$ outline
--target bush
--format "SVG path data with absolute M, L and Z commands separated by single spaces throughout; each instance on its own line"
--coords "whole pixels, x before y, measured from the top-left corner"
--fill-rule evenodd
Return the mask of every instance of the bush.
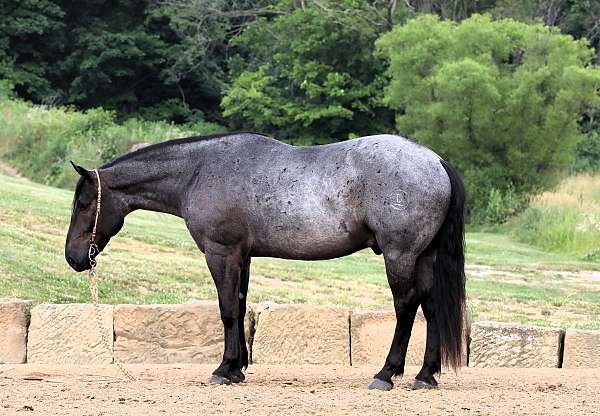
M 521 200 L 510 187 L 505 193 L 493 187 L 490 191 L 484 213 L 485 217 L 484 218 L 485 222 L 493 224 L 503 224 L 511 217 L 518 213 L 523 205 Z
M 14 94 L 14 89 L 13 91 L 14 86 L 10 81 L 2 79 L 0 79 L 0 102 L 4 99 L 11 98 Z
M 193 124 L 177 126 L 166 122 L 154 122 L 131 119 L 117 125 L 114 112 L 98 109 L 91 109 L 84 112 L 75 111 L 68 108 L 50 108 L 42 106 L 35 106 L 22 101 L 0 98 L 0 116 L 5 122 L 0 125 L 0 157 L 8 159 L 22 174 L 42 183 L 63 187 L 72 186 L 77 177 L 68 163 L 71 159 L 84 166 L 91 168 L 111 160 L 121 154 L 128 152 L 133 144 L 141 142 L 151 143 L 179 137 L 208 134 L 223 131 L 223 127 L 216 124 L 199 121 Z
M 575 146 L 575 160 L 573 165 L 573 169 L 576 173 L 585 172 L 600 172 L 600 133 L 595 131 L 582 136 Z
M 386 93 L 387 103 L 397 111 L 397 127 L 400 132 L 430 147 L 450 160 L 464 174 L 470 196 L 469 210 L 485 210 L 492 188 L 504 194 L 511 188 L 518 195 L 537 192 L 553 185 L 558 172 L 571 164 L 573 146 L 581 136 L 577 122 L 600 103 L 600 70 L 592 65 L 593 51 L 584 40 L 575 40 L 570 36 L 561 34 L 557 29 L 537 24 L 526 24 L 507 19 L 493 21 L 489 16 L 475 15 L 461 22 L 443 21 L 434 16 L 426 15 L 417 18 L 381 37 L 377 43 L 379 52 L 389 60 L 390 84 Z

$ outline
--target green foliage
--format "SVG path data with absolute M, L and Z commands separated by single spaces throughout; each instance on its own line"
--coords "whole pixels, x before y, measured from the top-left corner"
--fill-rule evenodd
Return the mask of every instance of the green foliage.
M 490 17 L 476 15 L 460 23 L 441 21 L 436 16 L 421 16 L 383 36 L 378 42 L 378 49 L 389 61 L 390 84 L 386 93 L 387 103 L 397 110 L 397 126 L 400 132 L 432 148 L 446 157 L 464 173 L 470 198 L 470 209 L 485 208 L 492 188 L 503 194 L 512 187 L 518 195 L 537 191 L 551 184 L 557 170 L 567 166 L 572 156 L 572 148 L 580 136 L 577 123 L 588 110 L 599 105 L 600 71 L 590 65 L 593 53 L 584 41 L 577 41 L 549 27 L 521 23 L 508 19 L 492 21 Z
M 600 216 L 581 212 L 571 208 L 540 206 L 534 205 L 526 210 L 520 215 L 514 232 L 520 240 L 526 243 L 535 245 L 549 251 L 558 251 L 567 252 L 579 255 L 582 260 L 589 261 L 597 261 L 599 257 L 600 237 Z
M 573 170 L 576 172 L 600 172 L 600 132 L 594 131 L 581 136 L 575 147 L 575 160 L 573 164 Z
M 492 187 L 489 192 L 487 203 L 484 210 L 483 209 L 484 218 L 480 219 L 475 219 L 475 222 L 485 222 L 489 224 L 503 224 L 522 209 L 523 205 L 522 199 L 518 197 L 511 188 L 504 192 Z
M 600 250 L 600 177 L 584 174 L 567 178 L 556 190 L 542 194 L 535 198 L 524 212 L 518 216 L 511 226 L 515 234 L 521 241 L 535 245 L 549 251 L 574 254 L 587 261 L 598 261 Z
M 8 80 L 4 80 L 0 79 L 0 101 L 1 101 L 8 98 L 12 98 L 14 95 L 14 84 Z
M 389 115 L 379 102 L 384 84 L 381 76 L 383 69 L 382 63 L 372 57 L 373 44 L 379 33 L 377 26 L 364 24 L 360 17 L 335 13 L 312 8 L 297 10 L 270 20 L 262 18 L 249 25 L 243 33 L 232 41 L 241 54 L 231 62 L 232 85 L 222 100 L 224 115 L 230 118 L 236 126 L 278 132 L 280 136 L 287 137 L 298 135 L 346 139 L 352 134 L 366 134 L 389 129 Z
M 206 118 L 223 121 L 221 105 L 226 90 L 232 91 L 227 108 L 235 125 L 259 128 L 287 135 L 342 138 L 391 129 L 390 116 L 378 99 L 385 84 L 380 78 L 381 64 L 371 58 L 373 38 L 410 18 L 425 13 L 434 13 L 443 19 L 460 21 L 476 13 L 489 12 L 495 17 L 509 17 L 526 22 L 542 21 L 578 38 L 588 38 L 597 49 L 600 38 L 597 22 L 600 18 L 600 2 L 592 0 L 313 0 L 140 0 L 76 2 L 63 0 L 4 0 L 0 8 L 0 79 L 10 80 L 18 96 L 38 104 L 75 106 L 80 109 L 100 107 L 115 111 L 120 119 L 133 115 L 154 120 L 165 118 L 179 123 Z M 276 89 L 274 97 L 251 106 L 252 91 L 246 91 L 256 81 L 265 93 Z M 272 52 L 298 58 L 292 69 L 284 58 L 271 62 Z M 243 71 L 253 72 L 251 79 L 240 78 Z M 311 55 L 302 45 L 317 49 L 318 53 Z M 243 33 L 249 25 L 251 34 Z M 283 110 L 278 104 L 289 104 Z
M 152 118 L 163 117 L 179 122 L 197 120 L 199 114 L 217 111 L 224 76 L 224 53 L 213 46 L 226 38 L 227 28 L 211 27 L 213 37 L 206 48 L 193 48 L 186 33 L 187 28 L 173 11 L 175 6 L 148 0 L 111 2 L 107 0 L 97 0 L 93 2 L 74 2 L 63 0 L 21 1 L 7 0 L 2 5 L 3 16 L 0 26 L 0 78 L 10 79 L 19 96 L 40 104 L 66 104 L 85 109 L 101 106 L 118 112 L 119 116 L 134 115 L 142 112 Z
M 213 133 L 224 130 L 221 126 L 201 121 L 193 124 L 177 126 L 166 122 L 153 122 L 134 119 L 129 119 L 122 124 L 116 124 L 114 112 L 101 109 L 91 109 L 81 113 L 67 108 L 50 108 L 28 104 L 22 101 L 3 99 L 0 103 L 0 116 L 4 121 L 0 126 L 0 157 L 9 159 L 23 174 L 39 182 L 64 187 L 72 186 L 77 177 L 68 163 L 70 159 L 87 167 L 97 166 L 129 151 L 132 145 L 140 142 L 149 143 L 180 137 Z
M 50 81 L 51 69 L 48 64 L 48 60 L 51 59 L 52 51 L 60 46 L 60 38 L 54 35 L 65 27 L 62 21 L 64 13 L 55 1 L 45 0 L 4 0 L 1 4 L 2 15 L 0 17 L 0 79 L 7 79 L 15 86 L 20 93 L 39 99 L 52 93 L 52 86 Z
M 522 21 L 529 22 L 542 20 L 545 24 L 559 27 L 565 33 L 570 34 L 577 38 L 587 38 L 597 47 L 600 40 L 600 33 L 597 29 L 597 24 L 600 17 L 600 2 L 593 0 L 494 0 L 483 6 L 479 11 L 490 11 L 494 17 L 503 18 L 511 18 Z

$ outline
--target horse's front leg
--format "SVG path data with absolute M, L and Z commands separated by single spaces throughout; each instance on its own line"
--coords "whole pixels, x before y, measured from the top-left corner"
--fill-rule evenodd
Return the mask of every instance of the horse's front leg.
M 218 294 L 220 313 L 224 328 L 224 338 L 225 342 L 222 362 L 210 378 L 210 384 L 229 384 L 243 381 L 244 377 L 240 367 L 241 355 L 239 323 L 245 317 L 240 315 L 240 282 L 243 259 L 235 250 L 220 250 L 214 253 L 206 251 L 206 261 L 216 286 Z

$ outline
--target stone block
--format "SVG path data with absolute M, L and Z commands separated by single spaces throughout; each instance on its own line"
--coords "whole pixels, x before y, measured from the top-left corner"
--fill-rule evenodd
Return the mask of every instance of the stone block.
M 32 301 L 8 300 L 0 300 L 0 363 L 15 364 L 25 363 L 27 354 L 27 334 L 30 321 L 30 310 L 32 306 Z
M 151 363 L 155 364 L 172 363 L 184 363 L 207 364 L 219 363 L 222 358 L 224 343 L 224 333 L 217 302 L 202 301 L 168 305 L 119 305 L 115 307 L 114 317 L 115 335 L 115 357 L 125 363 Z M 245 321 L 246 339 L 249 339 L 252 322 L 252 311 L 250 307 Z
M 99 314 L 103 332 L 111 350 L 113 339 L 113 307 L 109 305 L 100 305 L 96 307 L 90 304 L 42 304 L 34 307 L 31 311 L 31 321 L 29 329 L 27 359 L 28 363 L 57 364 L 104 364 L 112 362 L 111 352 L 101 340 L 101 331 L 98 325 L 96 314 Z
M 596 330 L 585 330 L 567 329 L 564 340 L 563 368 L 600 368 L 600 331 Z
M 558 367 L 563 331 L 557 328 L 549 328 L 492 322 L 476 322 L 471 329 L 471 336 L 469 366 L 474 367 Z
M 349 365 L 349 310 L 342 307 L 314 306 L 310 305 L 270 305 L 260 312 L 257 319 L 253 345 L 253 363 L 262 364 L 336 364 Z

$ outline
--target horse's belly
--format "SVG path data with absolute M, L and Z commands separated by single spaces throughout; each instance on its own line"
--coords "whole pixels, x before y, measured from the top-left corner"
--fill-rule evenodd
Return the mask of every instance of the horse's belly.
M 369 245 L 372 239 L 367 230 L 344 219 L 334 220 L 307 223 L 300 223 L 291 221 L 287 223 L 273 223 L 255 235 L 251 255 L 256 256 L 273 257 L 303 260 L 315 260 L 335 258 L 350 254 Z

